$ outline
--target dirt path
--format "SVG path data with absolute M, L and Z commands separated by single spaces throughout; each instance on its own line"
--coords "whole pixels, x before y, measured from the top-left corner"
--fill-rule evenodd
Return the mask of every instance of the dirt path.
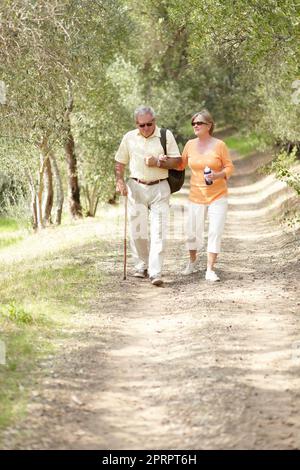
M 259 178 L 255 172 L 259 159 L 248 160 L 236 160 L 237 174 L 231 179 L 230 210 L 223 246 L 224 251 L 220 257 L 217 270 L 223 280 L 220 284 L 208 284 L 204 281 L 205 256 L 201 255 L 200 272 L 189 277 L 179 275 L 187 257 L 183 243 L 174 239 L 170 241 L 166 267 L 166 283 L 164 288 L 154 288 L 148 281 L 130 278 L 123 283 L 121 263 L 114 260 L 122 240 L 107 242 L 107 253 L 95 253 L 95 268 L 109 272 L 109 282 L 87 311 L 74 317 L 72 339 L 64 342 L 61 355 L 49 359 L 43 366 L 46 374 L 37 373 L 35 389 L 31 396 L 27 418 L 5 433 L 4 448 L 47 449 L 239 449 L 300 449 L 300 352 L 299 241 L 293 232 L 284 232 L 273 219 L 291 199 L 285 187 L 271 178 Z M 173 201 L 176 224 L 180 224 L 185 194 Z M 81 249 L 83 262 L 86 253 Z

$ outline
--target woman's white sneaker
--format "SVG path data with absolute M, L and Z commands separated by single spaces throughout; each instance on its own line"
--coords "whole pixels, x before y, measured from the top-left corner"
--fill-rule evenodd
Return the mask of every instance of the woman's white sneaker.
M 189 275 L 198 272 L 199 269 L 198 268 L 196 265 L 197 262 L 196 261 L 194 262 L 189 262 L 185 269 L 182 272 L 183 275 Z
M 220 279 L 217 274 L 213 271 L 211 270 L 207 270 L 205 275 L 205 279 L 208 281 L 215 282 L 220 281 Z

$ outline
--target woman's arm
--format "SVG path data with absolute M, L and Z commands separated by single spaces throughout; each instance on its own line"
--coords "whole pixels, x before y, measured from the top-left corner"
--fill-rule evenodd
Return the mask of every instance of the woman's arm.
M 223 167 L 223 169 L 219 172 L 213 171 L 212 169 L 211 173 L 206 176 L 208 180 L 214 181 L 218 179 L 226 179 L 227 181 L 234 171 L 234 166 L 231 159 L 228 149 L 225 143 L 223 142 L 220 150 L 220 154 Z
M 167 157 L 165 154 L 164 156 L 154 157 L 153 156 L 149 157 L 145 157 L 145 164 L 150 167 L 159 167 L 165 169 L 175 169 L 181 164 L 182 160 L 181 156 L 177 157 Z
M 224 177 L 228 180 L 233 173 L 234 171 L 234 166 L 232 160 L 230 156 L 229 151 L 225 143 L 223 142 L 222 141 L 221 158 L 223 166 L 223 172 L 225 172 L 225 176 Z

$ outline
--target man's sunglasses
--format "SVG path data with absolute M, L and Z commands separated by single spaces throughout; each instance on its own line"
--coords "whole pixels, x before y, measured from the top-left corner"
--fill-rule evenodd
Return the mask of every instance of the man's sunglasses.
M 208 125 L 208 123 L 200 121 L 194 121 L 196 122 L 192 122 L 191 124 L 193 127 L 197 125 L 199 126 L 204 124 L 207 125 Z
M 144 128 L 145 126 L 150 127 L 153 125 L 153 122 L 149 123 L 143 124 L 138 124 L 139 127 Z

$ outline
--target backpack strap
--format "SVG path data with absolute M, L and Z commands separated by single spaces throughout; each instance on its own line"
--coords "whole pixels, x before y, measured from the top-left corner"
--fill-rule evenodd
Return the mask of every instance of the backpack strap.
M 165 128 L 161 128 L 160 130 L 161 136 L 160 138 L 161 144 L 164 150 L 164 155 L 167 155 L 167 144 L 166 135 L 167 129 Z

